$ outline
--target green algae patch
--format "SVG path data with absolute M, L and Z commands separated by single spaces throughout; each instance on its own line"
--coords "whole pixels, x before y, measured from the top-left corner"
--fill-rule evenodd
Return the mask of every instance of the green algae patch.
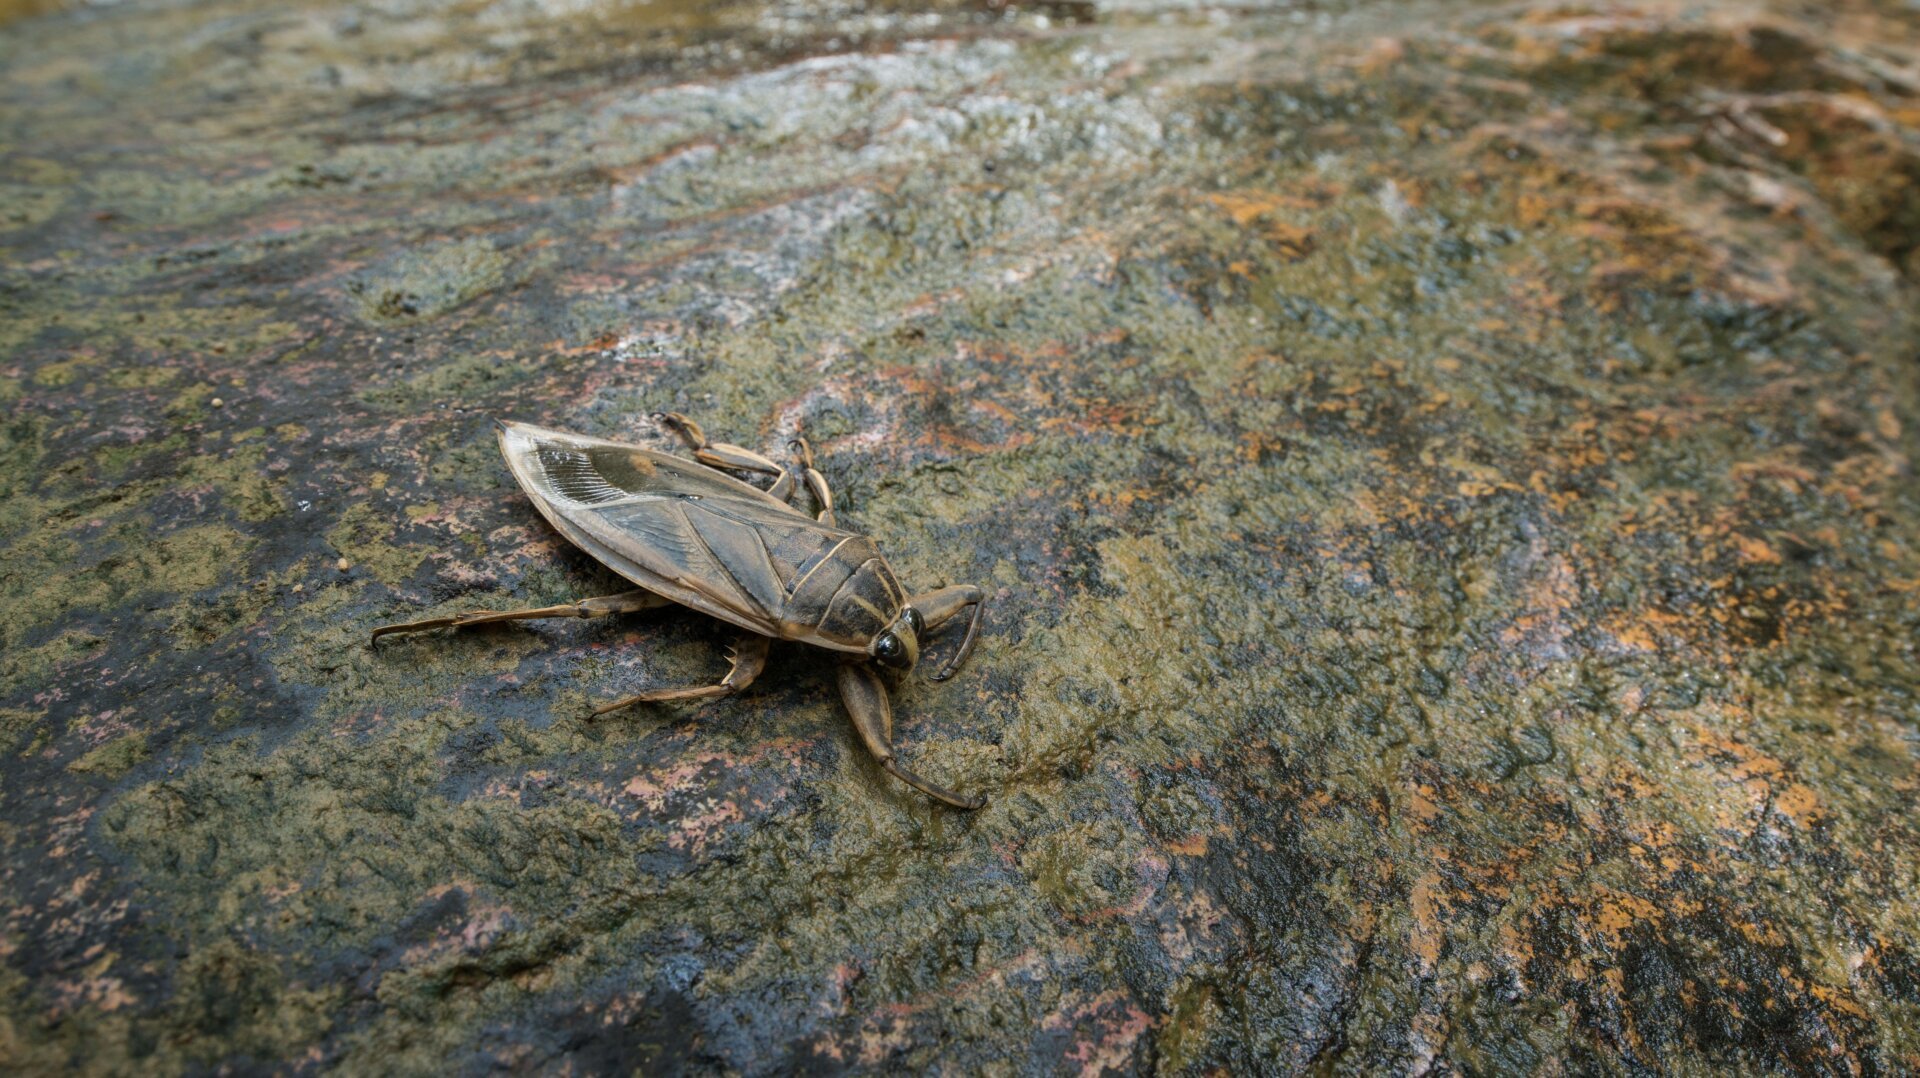
M 35 746 L 43 744 L 46 736 L 42 728 L 47 714 L 43 711 L 8 707 L 0 710 L 0 753 L 11 753 L 17 751 L 32 751 Z
M 378 995 L 401 1013 L 436 1007 L 476 982 L 511 979 L 565 954 L 566 938 L 513 911 L 571 908 L 580 926 L 622 918 L 618 905 L 641 887 L 610 814 L 585 802 L 563 801 L 528 815 L 508 796 L 451 799 L 435 792 L 450 743 L 477 731 L 474 715 L 442 713 L 389 725 L 364 737 L 313 734 L 264 755 L 243 740 L 210 750 L 200 767 L 137 790 L 116 804 L 102 825 L 157 878 L 186 918 L 183 927 L 197 943 L 185 973 L 201 997 L 182 1014 L 222 1043 L 234 1037 L 258 1054 L 287 1054 L 313 1036 L 338 998 L 337 989 L 294 982 L 270 955 L 301 943 L 318 924 L 340 944 L 371 945 L 414 918 L 446 908 L 449 895 L 484 928 L 477 944 L 460 944 L 460 924 L 422 921 L 427 932 L 378 983 Z M 285 798 L 289 777 L 325 775 L 323 783 L 302 778 L 299 797 Z
M 104 384 L 114 389 L 156 389 L 169 385 L 180 378 L 183 372 L 178 368 L 155 365 L 140 365 L 128 367 L 118 367 L 108 371 L 103 380 Z
M 83 559 L 83 549 L 72 536 L 45 526 L 15 546 L 25 554 L 14 562 L 14 572 L 0 579 L 0 594 L 24 614 L 8 621 L 0 633 L 10 650 L 40 626 L 59 621 L 72 610 L 98 610 L 166 595 L 202 591 L 234 576 L 257 540 L 222 524 L 193 526 L 157 536 L 135 525 L 125 523 L 90 541 L 86 549 L 100 552 L 97 557 Z M 90 648 L 90 634 L 63 634 L 34 663 L 58 663 L 61 653 L 72 654 L 78 641 Z M 84 565 L 83 571 L 71 571 L 74 565 Z
M 132 733 L 113 739 L 68 764 L 68 771 L 111 779 L 120 777 L 150 757 L 151 753 L 144 733 Z
M 215 386 L 203 383 L 182 388 L 164 407 L 164 414 L 177 421 L 190 422 L 202 420 L 209 410 L 209 403 L 219 392 Z
M 1088 920 L 1117 915 L 1134 898 L 1139 884 L 1137 866 L 1145 851 L 1134 832 L 1111 820 L 1066 828 L 1037 837 L 1026 846 L 1020 865 L 1037 890 L 1061 915 L 1074 920 Z
M 55 389 L 71 385 L 81 378 L 88 369 L 97 365 L 100 360 L 92 356 L 78 356 L 68 360 L 47 364 L 39 368 L 33 376 L 32 384 L 41 389 Z
M 211 524 L 185 528 L 150 540 L 135 540 L 133 532 L 123 531 L 121 537 L 127 557 L 104 564 L 109 588 L 126 595 L 192 592 L 202 590 L 230 577 L 256 540 L 227 525 Z
M 372 405 L 391 411 L 412 412 L 428 406 L 455 404 L 497 392 L 528 378 L 535 371 L 533 366 L 496 355 L 477 354 L 455 358 L 435 365 L 401 383 L 373 388 L 362 392 L 361 399 Z
M 339 522 L 327 532 L 327 541 L 353 565 L 358 566 L 388 586 L 396 586 L 409 577 L 427 559 L 427 552 L 405 548 L 393 542 L 395 526 L 367 503 L 352 506 L 342 515 Z
M 400 324 L 444 314 L 498 287 L 505 282 L 509 259 L 485 239 L 472 239 L 408 252 L 360 275 L 346 286 L 358 316 L 373 324 Z
M 0 681 L 9 686 L 17 686 L 47 682 L 61 667 L 98 658 L 107 641 L 104 637 L 84 630 L 68 630 L 37 646 L 9 648 L 5 657 L 0 659 Z
M 92 463 L 95 472 L 110 480 L 119 479 L 136 466 L 151 461 L 166 460 L 188 446 L 190 440 L 185 433 L 175 433 L 164 437 L 139 441 L 105 444 L 94 451 Z
M 190 458 L 181 465 L 180 478 L 183 483 L 207 483 L 219 490 L 226 505 L 241 521 L 257 524 L 288 511 L 287 499 L 281 491 L 281 483 L 273 478 L 266 466 L 270 448 L 263 444 L 244 445 L 220 455 L 204 454 Z

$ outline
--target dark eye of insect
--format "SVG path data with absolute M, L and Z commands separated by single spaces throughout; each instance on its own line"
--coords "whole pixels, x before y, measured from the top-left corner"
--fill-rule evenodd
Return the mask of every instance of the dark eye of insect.
M 885 633 L 876 640 L 875 647 L 875 653 L 877 657 L 884 659 L 897 659 L 903 652 L 903 647 L 899 639 L 893 633 Z
M 924 619 L 920 612 L 916 609 L 909 607 L 906 611 L 907 617 L 916 635 L 923 634 L 925 629 Z

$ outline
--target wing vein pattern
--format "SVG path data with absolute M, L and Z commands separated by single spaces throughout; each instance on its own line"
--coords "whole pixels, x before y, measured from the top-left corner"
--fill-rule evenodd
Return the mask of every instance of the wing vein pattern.
M 867 542 L 856 535 L 823 524 L 754 487 L 696 463 L 641 448 L 520 424 L 505 424 L 500 431 L 501 447 L 517 480 L 552 524 L 564 535 L 640 586 L 726 621 L 766 635 L 783 636 L 795 587 L 851 539 Z

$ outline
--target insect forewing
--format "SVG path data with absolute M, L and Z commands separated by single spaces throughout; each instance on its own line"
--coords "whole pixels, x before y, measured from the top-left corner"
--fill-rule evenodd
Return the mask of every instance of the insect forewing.
M 831 547 L 854 535 L 822 525 L 758 489 L 699 464 L 642 448 L 520 423 L 500 423 L 498 439 L 511 471 L 545 517 L 568 539 L 634 583 L 680 603 L 756 632 L 779 637 L 795 572 L 787 552 L 797 548 Z

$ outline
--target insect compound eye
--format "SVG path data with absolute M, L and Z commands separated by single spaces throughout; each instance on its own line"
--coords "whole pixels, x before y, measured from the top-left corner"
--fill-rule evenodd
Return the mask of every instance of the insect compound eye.
M 924 633 L 925 629 L 924 619 L 920 612 L 912 607 L 907 607 L 905 613 L 907 618 L 917 636 Z
M 873 644 L 873 653 L 876 659 L 888 666 L 900 666 L 905 660 L 906 649 L 898 637 L 889 631 L 880 635 Z

